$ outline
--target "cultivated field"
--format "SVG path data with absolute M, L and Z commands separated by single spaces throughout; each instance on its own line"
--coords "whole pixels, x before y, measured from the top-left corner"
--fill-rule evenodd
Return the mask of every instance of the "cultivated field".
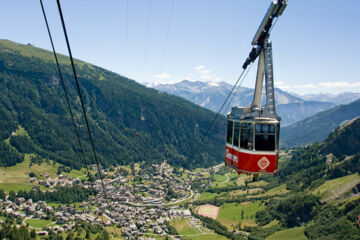
M 286 189 L 286 184 L 281 184 L 283 185 L 280 185 L 267 191 L 268 192 L 257 194 L 258 195 L 247 196 L 247 198 L 265 197 L 264 196 L 270 197 L 284 194 L 289 193 L 289 190 Z
M 246 194 L 253 194 L 263 191 L 263 189 L 261 188 L 250 188 L 252 189 L 244 190 L 234 190 L 228 193 L 232 196 L 240 196 Z
M 199 199 L 200 201 L 203 200 L 210 200 L 215 198 L 216 197 L 223 196 L 227 194 L 225 193 L 221 193 L 221 194 L 206 192 L 202 192 Z
M 178 218 L 174 218 L 176 219 L 171 220 L 170 224 L 173 226 L 180 235 L 188 235 L 197 234 L 201 233 L 200 230 L 194 227 L 189 224 L 187 219 Z
M 225 240 L 229 239 L 224 236 L 213 233 L 210 234 L 202 234 L 190 236 L 182 237 L 182 239 L 187 240 Z
M 211 230 L 199 225 L 194 225 L 189 218 L 182 218 L 178 217 L 180 218 L 175 218 L 170 221 L 170 225 L 173 226 L 181 237 L 181 239 L 188 240 L 210 240 L 208 239 L 215 240 L 226 240 L 227 238 L 223 236 L 219 235 L 215 233 Z
M 226 203 L 221 206 L 219 210 L 219 215 L 218 213 L 217 221 L 224 225 L 230 230 L 232 230 L 240 223 L 244 225 L 251 226 L 256 226 L 255 220 L 255 216 L 256 212 L 265 209 L 265 206 L 259 201 L 255 201 L 257 202 L 245 202 L 241 204 L 233 203 Z

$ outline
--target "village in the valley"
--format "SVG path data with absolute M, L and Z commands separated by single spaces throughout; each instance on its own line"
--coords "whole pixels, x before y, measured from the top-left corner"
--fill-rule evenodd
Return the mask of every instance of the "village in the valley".
M 200 187 L 205 187 L 209 180 L 209 174 L 200 171 L 196 172 L 184 171 L 174 175 L 174 168 L 165 163 L 160 164 L 153 164 L 143 169 L 137 168 L 132 170 L 119 167 L 112 171 L 102 170 L 103 180 L 98 179 L 92 182 L 82 179 L 70 177 L 65 174 L 61 174 L 55 178 L 50 178 L 47 172 L 41 173 L 43 180 L 33 177 L 30 181 L 53 191 L 58 186 L 70 187 L 77 184 L 87 189 L 93 189 L 99 193 L 90 199 L 76 205 L 70 204 L 50 204 L 44 201 L 35 201 L 31 199 L 17 198 L 13 201 L 7 200 L 0 200 L 2 211 L 10 215 L 23 219 L 23 224 L 32 219 L 41 219 L 52 220 L 51 224 L 47 225 L 36 231 L 38 235 L 47 235 L 49 231 L 59 233 L 70 230 L 74 227 L 77 220 L 105 226 L 114 226 L 120 229 L 122 236 L 126 239 L 140 238 L 145 235 L 149 238 L 149 234 L 164 236 L 169 234 L 169 227 L 166 223 L 176 217 L 187 218 L 188 223 L 197 228 L 203 228 L 201 221 L 193 217 L 190 210 L 184 207 L 184 203 L 190 203 L 199 197 L 198 191 L 192 188 L 194 182 L 201 183 Z M 97 172 L 96 165 L 93 165 L 93 173 Z

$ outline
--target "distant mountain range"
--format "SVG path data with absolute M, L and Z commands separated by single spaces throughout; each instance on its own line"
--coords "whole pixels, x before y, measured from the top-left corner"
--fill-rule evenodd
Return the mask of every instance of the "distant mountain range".
M 308 145 L 315 142 L 320 142 L 324 140 L 328 137 L 329 133 L 340 125 L 359 116 L 360 116 L 360 99 L 348 104 L 340 105 L 328 110 L 320 112 L 311 117 L 304 119 L 289 126 L 285 127 L 281 129 L 281 146 L 286 148 L 287 147 L 295 147 Z
M 315 94 L 311 94 L 301 95 L 300 98 L 306 101 L 314 101 L 329 102 L 333 103 L 337 105 L 342 104 L 347 104 L 353 102 L 358 99 L 360 99 L 360 93 L 346 92 L 342 92 L 344 93 L 337 94 L 321 93 Z M 297 95 L 295 94 L 295 96 L 299 96 Z
M 312 116 L 317 113 L 331 108 L 337 105 L 348 103 L 360 98 L 360 93 L 352 93 L 348 92 L 337 95 L 327 94 L 312 94 L 302 96 L 290 93 L 277 88 L 275 90 L 275 99 L 277 106 L 277 112 L 282 118 L 282 126 L 287 126 L 308 117 Z M 216 83 L 214 82 L 208 82 L 184 80 L 180 82 L 172 84 L 145 84 L 146 86 L 154 88 L 160 91 L 175 95 L 186 99 L 194 103 L 211 110 L 217 113 L 233 86 L 225 82 Z M 231 103 L 226 110 L 221 111 L 224 115 L 230 111 L 231 106 L 247 106 L 252 102 L 254 89 L 245 87 L 241 87 L 237 92 Z

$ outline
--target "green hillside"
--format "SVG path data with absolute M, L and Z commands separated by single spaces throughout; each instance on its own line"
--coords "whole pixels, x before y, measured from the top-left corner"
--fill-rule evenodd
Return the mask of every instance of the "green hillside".
M 360 172 L 360 150 L 358 147 L 356 150 L 351 147 L 346 147 L 346 145 L 340 145 L 341 154 L 336 154 L 338 147 L 336 147 L 338 142 L 349 143 L 354 139 L 354 134 L 359 134 L 359 127 L 360 119 L 357 119 L 331 134 L 322 144 L 314 144 L 304 148 L 300 148 L 292 152 L 292 158 L 288 161 L 286 163 L 283 170 L 279 172 L 280 181 L 288 181 L 287 186 L 291 188 L 300 189 L 305 189 L 308 187 L 316 187 L 321 185 L 324 180 L 329 180 L 349 175 Z M 356 147 L 356 140 L 354 143 Z
M 360 239 L 359 230 L 357 223 L 360 212 L 360 149 L 358 143 L 353 139 L 358 138 L 360 118 L 344 124 L 333 132 L 324 142 L 310 145 L 306 147 L 294 149 L 284 152 L 280 155 L 279 170 L 277 176 L 261 175 L 257 182 L 251 182 L 251 176 L 241 175 L 237 178 L 233 178 L 227 167 L 220 167 L 216 173 L 210 173 L 210 182 L 226 181 L 226 176 L 231 176 L 226 184 L 212 184 L 202 192 L 199 198 L 192 203 L 196 206 L 207 204 L 218 206 L 219 210 L 216 220 L 200 218 L 214 230 L 232 239 L 247 239 L 251 240 L 278 239 Z
M 281 231 L 278 232 L 265 239 L 267 240 L 305 240 L 307 239 L 305 235 L 304 234 L 304 227 L 298 227 L 296 228 L 292 228 Z
M 213 113 L 178 97 L 171 96 L 146 87 L 132 80 L 101 68 L 81 61 L 76 61 L 76 66 L 84 100 L 100 161 L 105 166 L 119 163 L 124 164 L 135 161 L 158 162 L 165 160 L 172 164 L 190 168 L 197 166 L 208 166 L 222 161 L 224 126 L 225 122 L 222 118 L 215 127 L 215 133 L 204 146 L 201 153 L 191 157 L 192 152 L 214 117 Z M 36 153 L 39 159 L 52 159 L 60 163 L 79 169 L 83 166 L 79 153 L 79 149 L 65 101 L 64 95 L 51 52 L 31 46 L 19 44 L 6 40 L 0 40 L 0 165 L 9 166 L 22 161 L 24 153 Z M 60 56 L 60 63 L 74 110 L 76 121 L 79 127 L 88 159 L 93 162 L 91 151 L 70 65 L 68 59 L 64 56 Z M 13 134 L 20 126 L 27 132 L 27 136 Z
M 328 110 L 319 113 L 313 116 L 300 121 L 289 126 L 285 127 L 281 129 L 281 147 L 283 148 L 303 146 L 308 145 L 315 142 L 320 142 L 326 139 L 330 132 L 339 126 L 343 122 L 347 120 L 351 120 L 356 117 L 360 116 L 360 99 L 352 103 L 344 105 L 340 105 Z
M 326 140 L 325 145 L 321 148 L 322 153 L 327 154 L 331 153 L 338 157 L 345 154 L 350 155 L 354 154 L 359 152 L 360 146 L 360 118 L 356 118 L 348 123 L 332 132 L 330 136 Z M 352 127 L 346 127 L 350 125 Z
M 292 157 L 282 165 L 277 178 L 273 179 L 274 186 L 285 183 L 290 193 L 287 198 L 279 200 L 273 200 L 268 203 L 265 210 L 257 213 L 257 221 L 262 227 L 270 223 L 275 220 L 279 221 L 283 227 L 291 228 L 296 227 L 305 226 L 304 231 L 305 236 L 310 239 L 359 239 L 357 224 L 357 217 L 360 212 L 360 175 L 360 149 L 357 144 L 353 139 L 359 132 L 359 127 L 360 119 L 356 119 L 333 132 L 323 143 L 311 145 L 307 147 L 297 149 L 291 152 Z M 279 235 L 286 234 L 286 231 L 273 235 L 281 239 Z M 342 146 L 339 142 L 345 143 Z M 357 147 L 356 151 L 352 146 Z M 352 141 L 354 145 L 350 144 Z

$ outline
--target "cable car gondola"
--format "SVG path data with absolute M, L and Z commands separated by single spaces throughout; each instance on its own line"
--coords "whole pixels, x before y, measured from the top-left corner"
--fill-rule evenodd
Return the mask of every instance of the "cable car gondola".
M 270 30 L 274 19 L 282 14 L 287 5 L 287 1 L 281 0 L 272 2 L 252 42 L 253 48 L 245 62 L 242 68 L 245 70 L 249 64 L 259 57 L 253 103 L 247 107 L 232 107 L 231 111 L 227 116 L 226 146 L 225 153 L 225 165 L 234 169 L 239 173 L 248 173 L 257 176 L 261 173 L 265 173 L 276 174 L 278 166 L 279 142 L 280 124 L 281 118 L 276 114 L 275 107 L 274 90 L 273 71 L 272 46 L 269 37 Z M 262 91 L 265 76 L 266 103 L 262 108 L 261 104 Z

